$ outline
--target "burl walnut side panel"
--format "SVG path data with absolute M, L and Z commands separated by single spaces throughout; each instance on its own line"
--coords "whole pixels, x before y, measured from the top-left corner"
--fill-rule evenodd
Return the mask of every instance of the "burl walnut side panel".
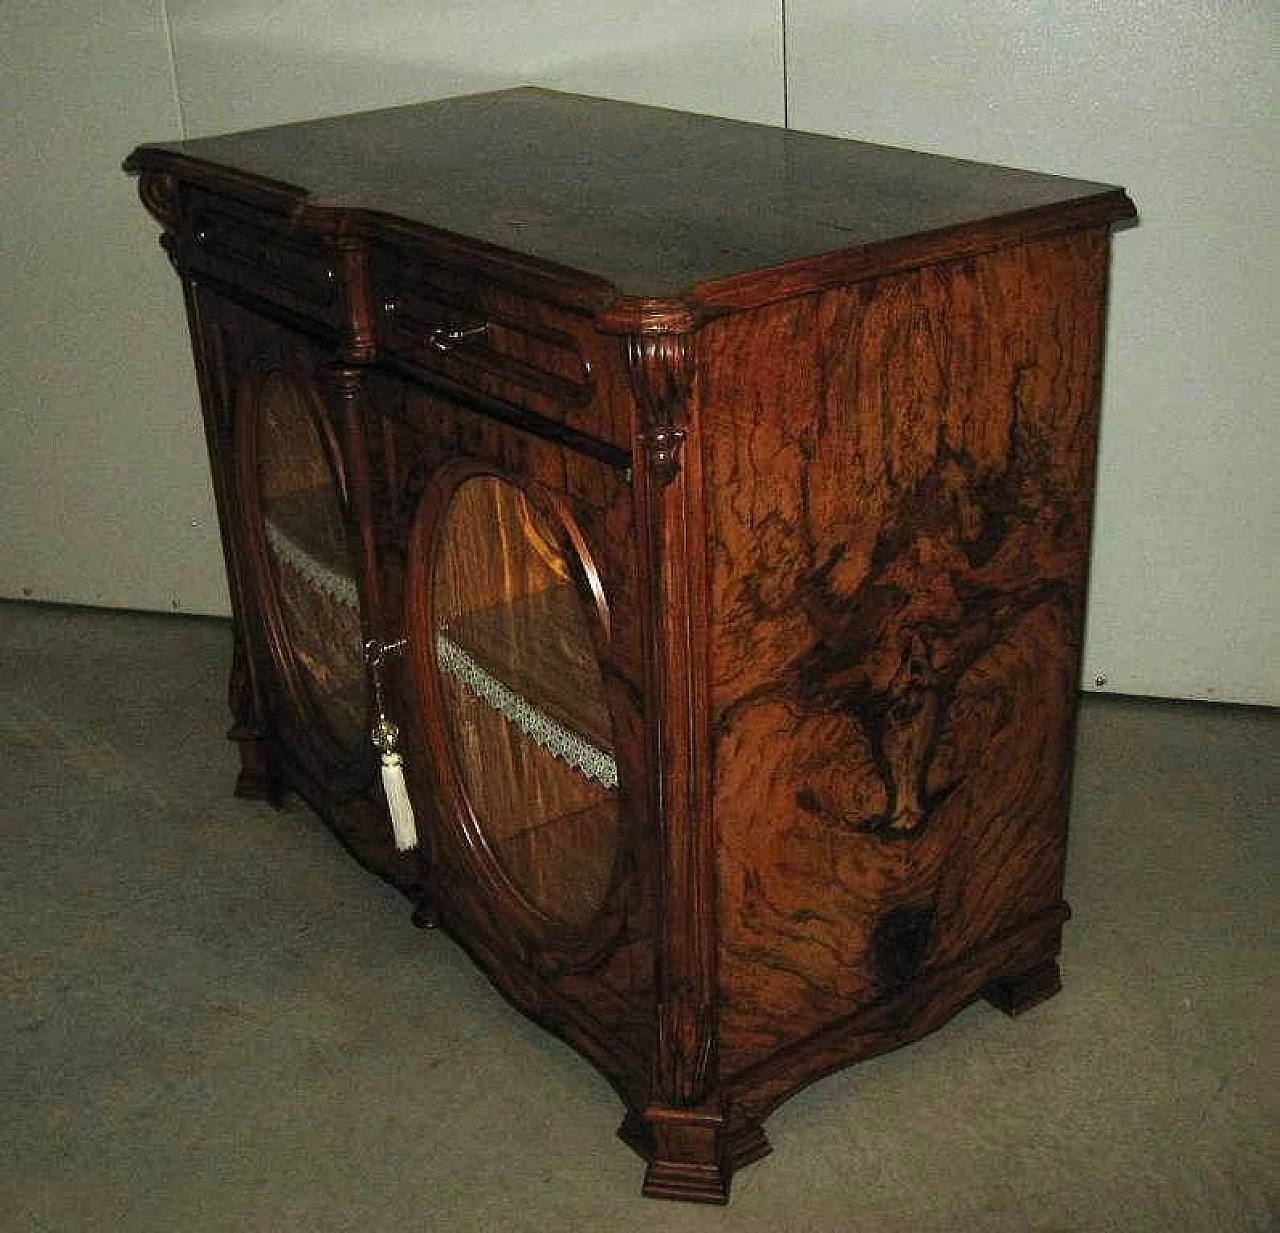
M 857 1029 L 880 1005 L 900 1008 L 852 1048 L 853 1056 L 874 1052 L 936 1026 L 940 1007 L 909 992 L 989 945 L 1039 927 L 1053 951 L 1061 921 L 1066 812 L 1090 525 L 1108 233 L 1098 228 L 781 303 L 707 326 L 700 342 L 710 553 L 710 682 L 718 856 L 720 1069 L 761 1113 L 783 1093 L 756 1091 L 775 1070 L 780 1090 L 852 1056 L 831 1033 L 800 1062 L 773 1055 L 837 1024 Z

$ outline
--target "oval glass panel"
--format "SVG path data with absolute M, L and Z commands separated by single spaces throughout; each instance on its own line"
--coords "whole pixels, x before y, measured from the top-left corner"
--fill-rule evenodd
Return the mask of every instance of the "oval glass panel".
M 547 915 L 569 926 L 583 926 L 600 908 L 608 891 L 618 843 L 619 816 L 612 727 L 587 619 L 564 551 L 558 522 L 515 485 L 490 475 L 466 479 L 456 490 L 443 520 L 433 570 L 434 643 L 446 730 L 466 795 L 491 853 L 526 900 Z
M 356 747 L 363 735 L 367 710 L 358 593 L 339 492 L 315 423 L 300 392 L 279 373 L 271 373 L 261 385 L 258 408 L 257 477 L 265 544 L 271 567 L 277 604 L 289 653 L 331 739 L 347 749 Z

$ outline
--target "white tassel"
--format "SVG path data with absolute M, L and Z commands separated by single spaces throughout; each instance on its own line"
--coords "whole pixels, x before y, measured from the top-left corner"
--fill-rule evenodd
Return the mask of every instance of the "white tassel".
M 408 793 L 402 767 L 402 760 L 399 754 L 394 752 L 384 752 L 381 756 L 381 775 L 388 806 L 397 850 L 404 851 L 417 847 L 418 840 L 413 809 Z

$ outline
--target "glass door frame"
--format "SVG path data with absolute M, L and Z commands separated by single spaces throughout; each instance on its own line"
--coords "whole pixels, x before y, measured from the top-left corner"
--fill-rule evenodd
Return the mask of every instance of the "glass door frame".
M 274 682 L 286 699 L 285 715 L 272 706 L 273 720 L 285 726 L 292 737 L 287 748 L 303 762 L 304 768 L 326 791 L 341 793 L 361 791 L 373 778 L 376 757 L 368 738 L 371 698 L 364 658 L 366 619 L 360 577 L 360 537 L 354 533 L 347 481 L 342 453 L 315 369 L 284 346 L 259 356 L 235 386 L 233 427 L 235 494 L 243 540 L 248 550 L 246 595 L 256 610 L 270 656 Z M 353 651 L 360 664 L 361 683 L 365 691 L 365 715 L 354 743 L 343 742 L 323 714 L 305 670 L 299 664 L 291 630 L 283 612 L 273 552 L 268 543 L 263 495 L 260 488 L 261 434 L 266 387 L 277 379 L 291 391 L 301 412 L 315 431 L 351 552 L 361 638 Z
M 545 962 L 553 954 L 556 963 L 569 967 L 588 967 L 617 946 L 624 922 L 627 872 L 633 865 L 632 836 L 623 771 L 619 765 L 617 837 L 612 872 L 598 910 L 583 924 L 570 924 L 540 909 L 520 890 L 493 851 L 467 791 L 450 733 L 435 646 L 436 615 L 433 591 L 437 560 L 455 494 L 468 480 L 489 477 L 512 485 L 561 532 L 559 545 L 571 572 L 591 640 L 591 651 L 598 665 L 605 660 L 601 653 L 613 636 L 608 602 L 589 545 L 564 498 L 541 483 L 517 476 L 490 462 L 471 458 L 456 458 L 443 464 L 428 477 L 411 532 L 405 604 L 408 651 L 417 698 L 419 724 L 430 753 L 430 773 L 439 803 L 440 834 L 432 837 L 442 850 L 433 853 L 433 866 L 461 864 L 494 917 L 535 943 Z M 448 885 L 438 888 L 446 903 L 451 898 Z M 605 700 L 614 723 L 606 687 Z

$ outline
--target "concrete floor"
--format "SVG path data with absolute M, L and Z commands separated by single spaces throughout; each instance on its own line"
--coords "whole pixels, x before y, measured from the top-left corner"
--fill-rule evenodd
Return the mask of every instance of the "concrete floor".
M 359 868 L 301 805 L 280 811 L 230 798 L 235 753 L 223 739 L 229 634 L 221 622 L 0 604 L 0 719 L 4 807 L 0 878 L 0 1228 L 21 1233 L 410 1230 L 696 1230 L 1069 1233 L 1270 1230 L 1276 1223 L 1280 1169 L 1276 967 L 1280 719 L 1273 713 L 1088 697 L 1083 709 L 1071 849 L 1064 994 L 1017 1022 L 977 1004 L 928 1040 L 821 1081 L 783 1106 L 767 1125 L 776 1153 L 738 1176 L 727 1210 L 641 1200 L 641 1165 L 613 1136 L 621 1112 L 609 1088 L 584 1061 L 514 1013 L 445 937 L 412 930 L 405 901 Z

